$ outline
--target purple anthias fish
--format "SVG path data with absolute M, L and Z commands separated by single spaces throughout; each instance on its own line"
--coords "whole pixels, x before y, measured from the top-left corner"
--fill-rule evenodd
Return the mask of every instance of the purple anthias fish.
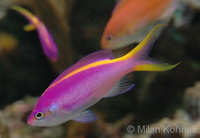
M 164 71 L 169 70 L 177 66 L 179 64 L 171 65 L 165 63 L 161 63 L 151 59 L 147 56 L 154 41 L 162 25 L 158 25 L 152 30 L 140 44 L 127 54 L 125 56 L 118 58 L 114 58 L 113 54 L 111 50 L 104 50 L 93 53 L 83 58 L 72 66 L 66 70 L 51 83 L 51 84 L 40 97 L 28 119 L 28 124 L 32 126 L 52 126 L 61 124 L 69 120 L 74 120 L 83 123 L 94 122 L 97 118 L 93 112 L 86 109 L 88 108 L 96 103 L 103 98 L 112 97 L 126 92 L 135 86 L 134 84 L 128 83 L 124 76 L 129 73 L 135 71 Z
M 28 19 L 30 23 L 31 24 L 27 26 L 26 25 L 25 30 L 28 31 L 35 29 L 37 30 L 42 47 L 45 54 L 50 60 L 54 62 L 57 61 L 58 57 L 58 52 L 57 47 L 53 39 L 48 30 L 42 21 L 40 21 L 40 19 L 32 14 L 32 13 L 25 9 L 18 6 L 13 6 L 10 8 L 18 12 Z

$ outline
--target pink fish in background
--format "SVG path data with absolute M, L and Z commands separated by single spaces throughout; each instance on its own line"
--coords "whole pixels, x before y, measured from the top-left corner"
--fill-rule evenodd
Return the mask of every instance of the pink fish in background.
M 101 45 L 103 49 L 115 49 L 123 47 L 133 43 L 137 43 L 142 41 L 146 35 L 156 24 L 163 23 L 167 23 L 175 10 L 179 4 L 178 0 L 119 0 L 113 11 L 112 15 L 105 28 L 101 39 Z
M 126 80 L 124 76 L 129 73 L 135 71 L 164 71 L 169 70 L 177 66 L 179 64 L 171 65 L 167 64 L 158 62 L 147 57 L 152 45 L 155 40 L 160 29 L 162 25 L 158 25 L 152 30 L 140 44 L 127 54 L 119 58 L 114 58 L 113 54 L 110 49 L 104 50 L 93 53 L 83 58 L 72 66 L 66 70 L 59 76 L 55 79 L 40 97 L 28 119 L 28 124 L 34 126 L 52 126 L 61 124 L 69 120 L 74 120 L 83 123 L 87 123 L 95 121 L 97 118 L 93 112 L 86 109 L 88 108 L 96 103 L 103 98 L 112 97 L 126 92 L 131 89 L 135 85 L 130 83 Z
M 47 57 L 53 62 L 57 61 L 58 57 L 58 52 L 57 47 L 51 35 L 46 27 L 42 21 L 40 21 L 40 19 L 32 14 L 32 13 L 25 9 L 18 6 L 13 6 L 10 8 L 18 12 L 28 19 L 30 23 L 30 25 L 25 26 L 24 30 L 29 31 L 36 29 L 38 33 L 41 44 L 44 52 Z

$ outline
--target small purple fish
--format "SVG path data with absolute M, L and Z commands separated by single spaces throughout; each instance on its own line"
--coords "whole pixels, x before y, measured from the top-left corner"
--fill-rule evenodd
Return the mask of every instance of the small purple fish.
M 57 47 L 52 37 L 42 21 L 40 21 L 40 19 L 32 14 L 32 13 L 25 9 L 18 6 L 13 6 L 10 8 L 18 12 L 28 19 L 30 23 L 30 25 L 25 26 L 25 30 L 28 31 L 35 29 L 37 30 L 42 47 L 45 54 L 49 59 L 53 62 L 57 61 L 58 57 L 58 52 Z
M 52 126 L 61 124 L 69 120 L 73 120 L 77 121 L 81 123 L 87 123 L 95 121 L 97 118 L 93 112 L 86 109 L 88 108 L 96 103 L 103 98 L 112 97 L 117 95 L 122 94 L 134 87 L 134 84 L 128 83 L 124 76 L 129 73 L 135 71 L 164 71 L 169 70 L 177 66 L 179 63 L 174 65 L 164 64 L 151 59 L 147 57 L 153 42 L 154 42 L 158 32 L 162 25 L 158 25 L 152 30 L 140 44 L 127 54 L 124 56 L 119 58 L 115 58 L 110 50 L 104 50 L 93 53 L 83 58 L 72 66 L 66 70 L 51 83 L 51 84 L 40 97 L 28 119 L 28 124 L 32 126 Z

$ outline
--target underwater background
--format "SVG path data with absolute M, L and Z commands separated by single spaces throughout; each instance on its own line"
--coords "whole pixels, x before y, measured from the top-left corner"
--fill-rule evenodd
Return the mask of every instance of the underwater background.
M 200 52 L 200 3 L 196 0 L 184 0 L 154 45 L 150 53 L 150 57 L 172 64 L 181 61 L 181 64 L 169 71 L 163 72 L 133 72 L 128 75 L 129 80 L 136 85 L 133 89 L 126 93 L 115 97 L 103 99 L 90 108 L 100 117 L 94 123 L 88 124 L 81 124 L 74 121 L 70 121 L 58 126 L 46 128 L 40 127 L 31 127 L 26 124 L 27 118 L 34 106 L 38 98 L 49 85 L 60 73 L 80 59 L 88 54 L 101 49 L 100 42 L 101 37 L 106 24 L 116 3 L 116 0 L 38 0 L 0 0 L 0 138 L 135 138 L 149 138 L 183 138 L 192 137 L 196 138 L 200 137 Z M 38 15 L 48 28 L 52 35 L 60 52 L 59 60 L 54 63 L 48 60 L 42 51 L 40 42 L 36 31 L 27 32 L 22 29 L 29 22 L 18 13 L 9 8 L 13 4 L 22 6 L 27 9 Z M 113 50 L 116 56 L 127 53 L 136 45 L 131 45 L 119 50 Z M 194 128 L 190 131 L 171 131 L 164 133 L 165 128 L 162 127 L 167 125 L 170 130 L 177 130 L 178 128 Z M 137 130 L 145 125 L 144 134 Z M 157 132 L 152 128 L 160 128 L 161 132 Z

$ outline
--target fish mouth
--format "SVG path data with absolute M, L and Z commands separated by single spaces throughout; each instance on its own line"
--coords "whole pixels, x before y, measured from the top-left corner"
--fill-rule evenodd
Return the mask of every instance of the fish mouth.
M 28 125 L 33 126 L 33 125 L 32 121 L 29 121 L 28 119 L 27 123 Z
M 29 121 L 27 121 L 27 124 L 31 126 L 32 126 L 43 127 L 39 125 L 35 122 L 36 123 Z
M 38 126 L 36 121 L 32 118 L 27 120 L 27 124 L 31 126 Z
M 101 45 L 102 49 L 107 49 L 107 46 L 105 40 L 101 40 Z

